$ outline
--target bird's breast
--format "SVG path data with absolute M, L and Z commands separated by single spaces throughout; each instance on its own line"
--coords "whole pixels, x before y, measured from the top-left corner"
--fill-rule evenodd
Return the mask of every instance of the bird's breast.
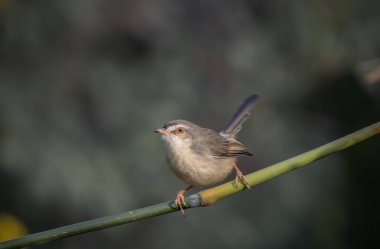
M 167 155 L 167 160 L 173 172 L 182 180 L 191 185 L 197 186 L 201 186 L 208 185 L 216 183 L 225 179 L 231 171 L 235 162 L 236 158 L 217 158 L 194 153 L 190 148 L 183 147 L 178 149 L 173 150 L 172 148 L 168 148 Z

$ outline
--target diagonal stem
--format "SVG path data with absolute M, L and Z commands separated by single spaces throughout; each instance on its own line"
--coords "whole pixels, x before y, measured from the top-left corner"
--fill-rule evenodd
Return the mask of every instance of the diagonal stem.
M 0 249 L 20 248 L 22 247 L 44 243 L 50 241 L 93 231 L 99 230 L 140 220 L 173 212 L 179 210 L 173 201 L 170 201 L 122 213 L 99 218 L 49 230 L 37 233 L 0 243 Z M 380 133 L 380 122 L 374 124 L 336 140 L 294 157 L 247 175 L 245 177 L 250 186 L 254 186 L 278 176 L 311 163 L 328 155 L 345 149 Z M 237 188 L 233 186 L 234 180 L 224 184 L 208 189 L 201 191 L 186 198 L 187 208 L 203 206 L 207 206 L 236 193 L 242 190 L 245 187 L 240 183 Z
M 254 186 L 288 172 L 304 166 L 329 155 L 345 149 L 380 133 L 380 122 L 378 122 L 369 126 L 336 140 L 316 148 L 304 153 L 268 167 L 262 169 L 247 175 L 245 177 L 250 186 Z M 203 207 L 204 206 L 210 205 L 218 201 L 244 189 L 244 185 L 239 183 L 238 188 L 234 187 L 233 182 L 228 182 L 226 183 L 200 192 Z

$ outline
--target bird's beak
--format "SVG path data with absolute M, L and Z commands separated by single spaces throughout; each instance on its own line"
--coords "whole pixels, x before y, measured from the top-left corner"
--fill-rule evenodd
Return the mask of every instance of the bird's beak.
M 154 129 L 153 132 L 158 133 L 162 135 L 169 135 L 169 134 L 165 129 L 161 128 L 156 128 L 158 129 Z

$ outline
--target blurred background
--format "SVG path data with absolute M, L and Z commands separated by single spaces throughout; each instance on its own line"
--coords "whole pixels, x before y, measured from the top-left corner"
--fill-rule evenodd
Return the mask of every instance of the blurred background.
M 243 99 L 254 92 L 262 97 L 238 137 L 253 153 L 255 157 L 238 159 L 244 173 L 255 171 L 333 140 L 379 120 L 380 114 L 380 2 L 375 0 L 357 1 L 233 1 L 121 1 L 104 1 L 0 0 L 0 239 L 5 239 L 133 209 L 173 199 L 178 190 L 185 186 L 169 169 L 165 160 L 164 146 L 152 129 L 162 126 L 168 120 L 180 118 L 190 120 L 202 126 L 220 130 Z M 378 229 L 380 222 L 378 201 L 380 172 L 380 141 L 378 137 L 255 187 L 254 192 L 244 191 L 211 207 L 188 210 L 186 219 L 177 213 L 40 245 L 34 248 L 257 248 L 380 248 Z

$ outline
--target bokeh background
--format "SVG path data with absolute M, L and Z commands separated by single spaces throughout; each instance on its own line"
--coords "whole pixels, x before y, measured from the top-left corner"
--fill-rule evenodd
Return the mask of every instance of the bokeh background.
M 240 102 L 251 93 L 261 94 L 261 98 L 238 138 L 254 153 L 254 157 L 239 159 L 240 166 L 246 174 L 283 160 L 335 139 L 379 120 L 380 90 L 380 2 L 376 0 L 354 1 L 331 0 L 313 1 L 181 1 L 31 0 L 0 0 L 0 234 L 20 234 L 37 232 L 56 227 L 137 208 L 173 199 L 179 189 L 185 186 L 169 169 L 165 161 L 163 144 L 151 130 L 172 119 L 187 119 L 206 127 L 220 130 Z M 176 213 L 114 228 L 40 245 L 34 248 L 331 248 L 380 248 L 378 232 L 379 219 L 380 138 L 373 138 L 357 146 L 255 187 L 253 195 L 246 190 L 211 207 L 188 210 L 186 219 Z

